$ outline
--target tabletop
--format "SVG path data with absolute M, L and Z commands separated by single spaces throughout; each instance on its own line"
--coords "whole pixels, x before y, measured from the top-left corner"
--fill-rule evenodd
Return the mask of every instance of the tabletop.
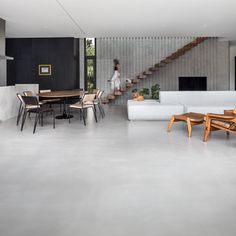
M 66 90 L 64 91 L 54 91 L 42 93 L 39 93 L 38 96 L 44 98 L 59 98 L 74 97 L 83 95 L 86 92 L 79 90 Z

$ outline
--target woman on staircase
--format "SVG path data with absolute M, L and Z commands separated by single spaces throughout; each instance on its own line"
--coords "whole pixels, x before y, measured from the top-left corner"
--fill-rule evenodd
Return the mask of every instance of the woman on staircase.
M 114 94 L 116 93 L 114 92 L 119 92 L 120 90 L 120 86 L 121 82 L 120 77 L 120 71 L 119 73 L 120 66 L 119 61 L 116 59 L 113 60 L 114 64 L 114 73 L 110 81 L 111 81 L 111 89 Z

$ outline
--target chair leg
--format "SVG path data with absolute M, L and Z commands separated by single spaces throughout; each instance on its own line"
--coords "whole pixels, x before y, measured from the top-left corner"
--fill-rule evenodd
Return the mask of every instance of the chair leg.
M 70 123 L 71 123 L 70 118 L 70 107 L 69 105 L 68 110 L 69 122 Z
M 80 112 L 80 120 L 82 120 L 82 115 L 81 108 L 79 112 Z
M 53 111 L 53 127 L 55 130 L 55 111 Z
M 187 123 L 188 133 L 188 137 L 191 137 L 192 135 L 192 127 L 190 119 L 187 119 Z
M 207 120 L 206 120 L 204 128 L 204 136 L 203 141 L 206 142 L 207 142 L 207 139 L 209 135 L 211 130 L 210 127 L 210 122 Z
M 34 126 L 33 133 L 35 133 L 37 124 L 40 114 L 36 113 Z
M 43 112 L 40 117 L 41 117 L 41 126 L 43 126 Z
M 22 112 L 22 104 L 21 102 L 18 110 L 17 121 L 16 125 L 18 126 L 21 116 Z
M 98 105 L 97 105 L 100 112 L 102 118 L 104 118 L 103 112 L 101 107 L 99 103 Z
M 204 133 L 204 137 L 203 141 L 206 142 L 207 142 L 207 139 L 210 133 L 208 129 L 205 129 Z
M 171 132 L 171 128 L 175 120 L 174 116 L 172 116 L 168 125 L 167 132 Z
M 23 130 L 24 125 L 26 118 L 27 115 L 27 111 L 24 109 L 23 117 L 22 118 L 21 131 Z
M 95 106 L 92 107 L 94 115 L 94 117 L 97 124 L 97 118 Z
M 84 109 L 81 109 L 83 120 L 85 127 L 86 125 L 85 114 Z
M 102 104 L 100 104 L 101 110 L 102 108 L 103 116 L 104 118 L 105 116 L 105 111 Z

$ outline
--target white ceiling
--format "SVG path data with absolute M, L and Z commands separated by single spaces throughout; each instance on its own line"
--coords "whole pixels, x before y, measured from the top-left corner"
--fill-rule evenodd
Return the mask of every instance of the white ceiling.
M 116 36 L 197 36 L 213 36 L 224 37 L 232 40 L 236 40 L 236 0 L 98 0 L 0 0 L 0 17 L 6 20 L 7 24 L 6 33 L 8 37 L 93 37 Z

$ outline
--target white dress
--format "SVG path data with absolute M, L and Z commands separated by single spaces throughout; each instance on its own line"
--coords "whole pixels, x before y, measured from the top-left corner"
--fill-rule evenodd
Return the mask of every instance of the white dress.
M 120 74 L 118 70 L 115 70 L 113 75 L 111 79 L 111 90 L 119 90 L 120 88 L 121 81 L 120 80 Z

